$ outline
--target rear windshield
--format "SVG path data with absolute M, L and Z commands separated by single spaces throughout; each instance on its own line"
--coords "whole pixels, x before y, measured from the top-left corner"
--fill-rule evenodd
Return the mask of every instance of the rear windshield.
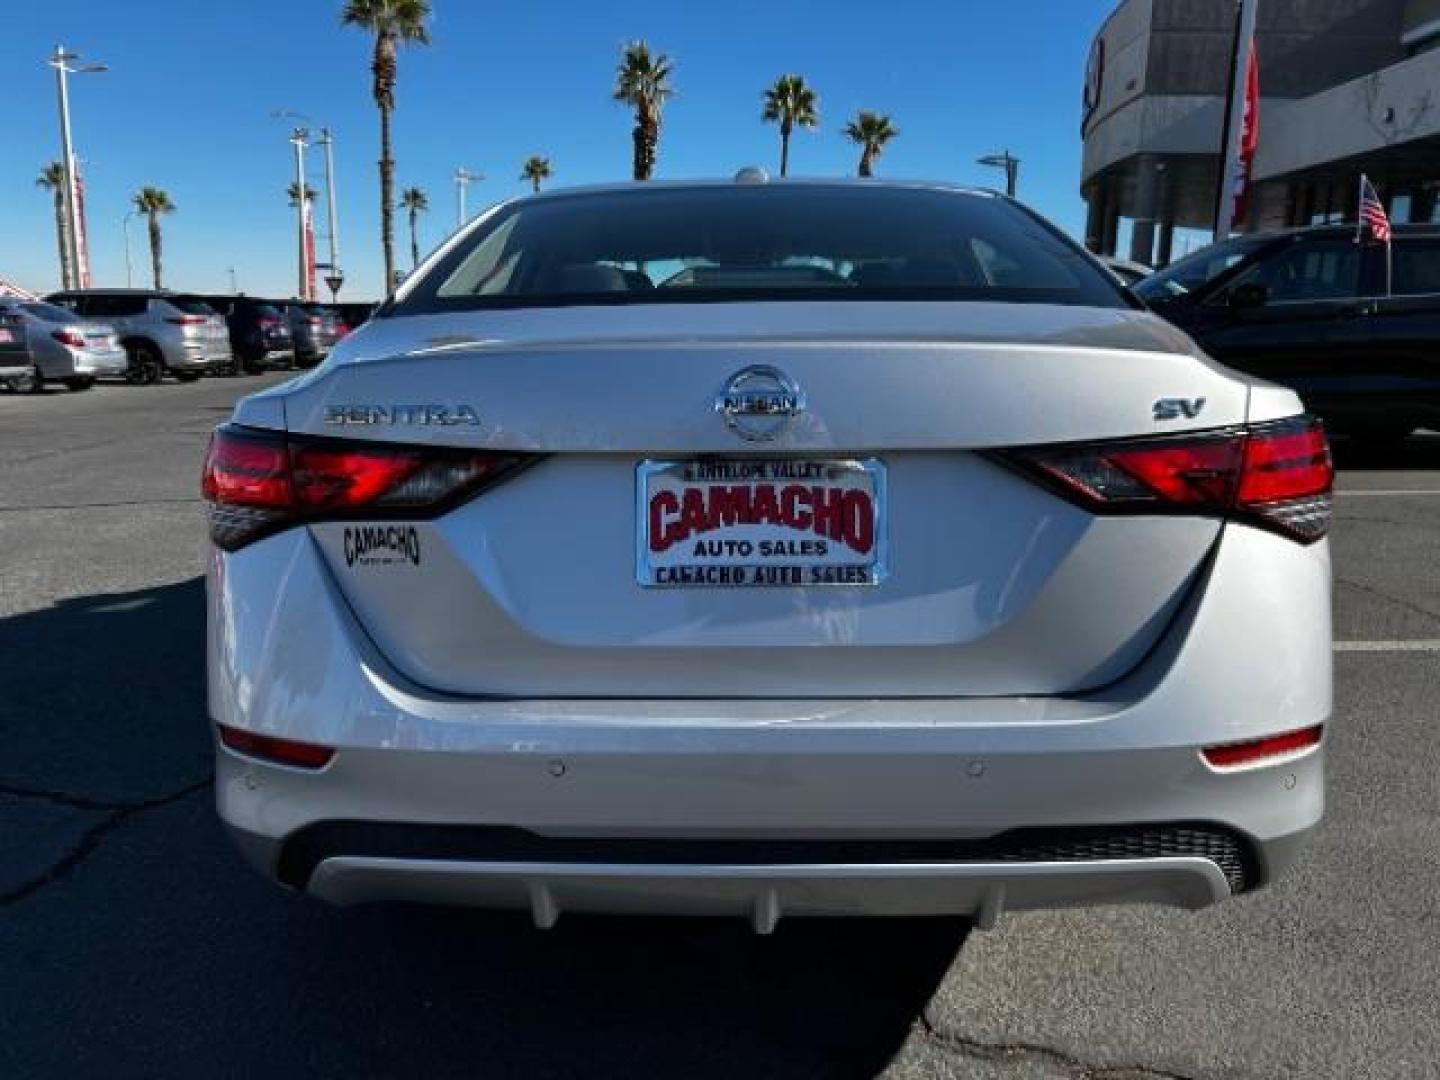
M 211 315 L 215 313 L 208 303 L 198 297 L 170 296 L 163 298 L 169 303 L 185 314 L 198 315 Z
M 28 302 L 21 305 L 24 311 L 33 316 L 44 321 L 52 323 L 68 324 L 76 322 L 77 317 L 74 311 L 52 304 L 40 302 Z
M 1110 277 L 1061 233 L 1012 203 L 991 196 L 921 188 L 779 184 L 592 193 L 516 202 L 498 210 L 426 274 L 392 307 L 392 313 L 592 303 L 637 304 L 739 300 L 980 300 L 1125 307 L 1130 303 Z

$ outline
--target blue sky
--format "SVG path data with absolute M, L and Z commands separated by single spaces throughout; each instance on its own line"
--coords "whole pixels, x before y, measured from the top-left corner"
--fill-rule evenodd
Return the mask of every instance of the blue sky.
M 1020 196 L 1074 234 L 1084 226 L 1078 191 L 1080 91 L 1088 45 L 1113 0 L 792 0 L 788 3 L 434 0 L 433 46 L 407 50 L 401 58 L 396 125 L 397 185 L 426 189 L 433 209 L 421 224 L 421 251 L 442 240 L 455 222 L 454 169 L 461 164 L 489 177 L 469 190 L 471 209 L 524 192 L 517 174 L 527 154 L 547 153 L 562 185 L 628 179 L 630 115 L 609 96 L 621 44 L 640 36 L 675 59 L 677 95 L 666 110 L 658 177 L 727 176 L 744 163 L 776 167 L 779 137 L 759 119 L 761 91 L 783 72 L 801 72 L 820 94 L 822 126 L 794 138 L 791 171 L 797 175 L 850 174 L 858 155 L 839 130 L 859 107 L 889 112 L 901 132 L 879 164 L 879 174 L 1000 186 L 1001 173 L 974 165 L 976 156 L 1008 147 L 1022 158 Z M 179 208 L 164 226 L 167 285 L 200 291 L 228 291 L 231 266 L 244 292 L 290 294 L 294 287 L 294 218 L 283 193 L 294 172 L 287 123 L 269 115 L 280 108 L 307 114 L 335 129 L 344 297 L 369 298 L 379 293 L 378 122 L 370 95 L 368 38 L 338 25 L 339 0 L 248 0 L 244 4 L 150 0 L 138 6 L 106 0 L 10 1 L 0 36 L 0 99 L 7 103 L 0 152 L 0 275 L 41 290 L 59 285 L 51 204 L 33 179 L 59 153 L 54 78 L 42 60 L 56 43 L 110 65 L 109 73 L 72 78 L 73 138 L 86 167 L 92 263 L 97 285 L 125 283 L 122 221 L 130 194 L 146 183 L 166 188 Z M 136 284 L 149 283 L 145 232 L 131 221 Z M 397 248 L 409 265 L 403 219 L 398 219 Z

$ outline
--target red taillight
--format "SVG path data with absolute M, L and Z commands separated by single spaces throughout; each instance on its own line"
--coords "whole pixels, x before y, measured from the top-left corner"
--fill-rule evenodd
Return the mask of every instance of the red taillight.
M 204 316 L 194 315 L 177 316 L 167 317 L 165 321 L 169 323 L 184 326 L 194 326 L 203 325 L 208 322 L 208 318 Z
M 1319 745 L 1323 736 L 1323 724 L 1308 728 L 1254 740 L 1207 747 L 1201 751 L 1203 757 L 1212 767 L 1223 769 L 1236 768 L 1298 753 Z
M 51 336 L 57 341 L 72 348 L 83 348 L 87 345 L 82 334 L 76 331 L 63 329 L 52 332 Z
M 1005 453 L 1004 458 L 1095 513 L 1182 513 L 1228 515 L 1248 520 L 1306 543 L 1320 539 L 1329 531 L 1333 474 L 1328 447 L 1321 423 L 1310 416 L 1276 423 L 1210 433 L 1140 440 L 1030 448 Z
M 220 739 L 225 746 L 239 753 L 264 760 L 305 769 L 320 769 L 329 763 L 335 755 L 335 750 L 329 747 L 282 738 L 264 735 L 224 725 L 217 725 Z
M 335 323 L 334 331 L 338 339 L 346 336 L 350 333 L 351 329 L 346 323 Z
M 259 327 L 263 329 L 278 329 L 281 324 L 279 319 L 273 318 L 263 318 L 258 321 Z
M 202 493 L 211 504 L 211 536 L 217 546 L 231 551 L 274 531 L 300 523 L 342 519 L 424 518 L 445 510 L 514 471 L 528 460 L 518 455 L 460 449 L 394 446 L 288 436 L 282 433 L 226 426 L 213 434 L 202 473 Z

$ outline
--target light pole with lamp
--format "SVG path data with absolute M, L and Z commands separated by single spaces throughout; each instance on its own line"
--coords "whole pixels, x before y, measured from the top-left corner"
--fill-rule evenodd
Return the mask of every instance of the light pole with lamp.
M 136 215 L 136 211 L 132 209 L 126 212 L 122 220 L 122 227 L 124 234 L 126 277 L 126 288 L 133 288 L 132 263 L 129 226 L 130 219 Z
M 464 227 L 467 221 L 466 202 L 466 195 L 469 184 L 473 181 L 482 181 L 486 178 L 482 174 L 471 172 L 463 167 L 458 167 L 453 178 L 457 188 L 457 230 Z
M 306 215 L 307 202 L 304 166 L 304 150 L 308 144 L 309 132 L 306 128 L 298 127 L 293 130 L 290 140 L 295 149 L 298 256 L 298 287 L 297 294 L 301 300 L 308 301 L 312 299 L 308 294 Z
M 103 64 L 92 64 L 81 67 L 72 66 L 73 62 L 82 59 L 78 53 L 67 53 L 61 45 L 57 45 L 51 57 L 46 61 L 56 72 L 60 120 L 65 215 L 68 231 L 66 242 L 70 265 L 70 280 L 64 281 L 63 286 L 68 289 L 80 287 L 83 277 L 80 262 L 80 246 L 79 237 L 80 219 L 75 171 L 75 160 L 72 142 L 67 79 L 68 74 L 99 73 L 109 69 Z
M 1006 195 L 1014 199 L 1016 193 L 1020 160 L 1012 155 L 1007 149 L 1000 154 L 990 154 L 977 159 L 977 164 L 989 167 L 1001 168 L 1005 171 L 1006 179 Z
M 338 292 L 345 279 L 339 260 L 338 218 L 333 150 L 334 139 L 332 130 L 328 126 L 318 125 L 319 137 L 313 144 L 324 147 L 324 164 L 327 214 L 329 262 L 322 267 L 326 270 L 324 281 L 332 293 L 332 301 L 338 298 Z M 311 127 L 317 127 L 316 121 L 306 115 L 293 110 L 272 110 L 271 117 L 295 119 Z

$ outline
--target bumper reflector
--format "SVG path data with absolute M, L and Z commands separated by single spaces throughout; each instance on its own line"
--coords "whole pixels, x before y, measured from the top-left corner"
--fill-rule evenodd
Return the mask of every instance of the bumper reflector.
M 1256 740 L 1207 747 L 1202 750 L 1202 755 L 1211 766 L 1220 769 L 1234 768 L 1254 764 L 1267 759 L 1291 755 L 1318 746 L 1322 740 L 1323 724 L 1312 727 Z
M 335 753 L 333 748 L 260 734 L 223 725 L 217 725 L 221 742 L 228 748 L 242 754 L 263 760 L 298 768 L 317 769 L 324 767 L 331 761 Z

